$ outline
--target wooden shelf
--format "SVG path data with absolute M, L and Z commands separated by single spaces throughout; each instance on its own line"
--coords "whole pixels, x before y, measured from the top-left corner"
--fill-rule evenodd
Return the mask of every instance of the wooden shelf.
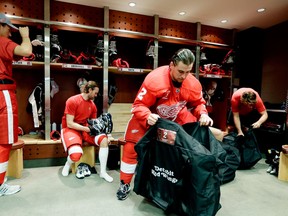
M 216 79 L 229 78 L 230 80 L 231 76 L 229 75 L 223 75 L 209 74 L 203 74 L 201 73 L 200 72 L 199 77 L 208 78 L 214 78 Z
M 110 73 L 125 75 L 141 75 L 149 73 L 153 70 L 149 69 L 135 68 L 121 68 L 113 67 L 109 67 L 108 69 Z
M 43 70 L 44 68 L 44 62 L 28 61 L 15 61 L 17 62 L 13 62 L 13 69 L 24 69 L 22 68 L 26 69 L 28 68 L 31 69 L 39 69 Z
M 50 66 L 51 70 L 58 70 L 65 71 L 69 71 L 74 70 L 72 71 L 87 70 L 102 70 L 103 68 L 104 67 L 100 67 L 95 65 L 85 65 L 75 64 L 59 63 L 50 63 Z
M 56 63 L 50 63 L 50 69 L 52 70 L 65 71 L 69 71 L 74 70 L 72 71 L 89 70 L 103 70 L 103 67 L 101 67 L 94 65 L 84 65 L 76 64 Z M 153 70 L 152 69 L 132 68 L 126 68 L 108 67 L 109 74 L 110 73 L 112 73 L 124 75 L 141 75 L 149 73 Z M 44 68 L 44 62 L 24 61 L 19 61 L 14 63 L 13 64 L 13 68 L 16 69 L 39 69 L 43 70 Z

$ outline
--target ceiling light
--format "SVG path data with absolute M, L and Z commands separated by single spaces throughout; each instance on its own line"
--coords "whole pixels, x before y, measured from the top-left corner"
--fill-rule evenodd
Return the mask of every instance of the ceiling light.
M 265 11 L 267 9 L 263 8 L 260 8 L 256 11 L 260 13 Z
M 229 21 L 227 20 L 221 20 L 221 23 L 227 23 Z
M 183 11 L 178 13 L 180 14 L 179 15 L 183 16 L 184 15 L 187 13 Z
M 132 7 L 136 6 L 136 3 L 132 2 L 131 3 L 130 1 L 129 6 Z

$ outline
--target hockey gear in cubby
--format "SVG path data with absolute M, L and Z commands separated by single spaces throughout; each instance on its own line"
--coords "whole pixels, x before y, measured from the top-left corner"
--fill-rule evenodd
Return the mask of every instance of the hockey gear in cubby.
M 50 61 L 52 63 L 56 63 L 60 57 L 60 53 L 62 50 L 62 48 L 60 44 L 59 39 L 57 34 L 51 34 L 50 37 L 51 42 L 50 49 L 50 53 L 51 51 L 50 56 L 51 56 Z
M 112 62 L 113 67 L 114 66 L 120 68 L 129 68 L 129 63 L 127 61 L 123 60 L 120 58 L 117 59 Z
M 36 35 L 36 39 L 35 39 L 30 43 L 33 45 L 32 49 L 33 47 L 33 52 L 35 55 L 35 61 L 44 61 L 44 44 L 43 35 Z
M 206 55 L 203 51 L 200 56 L 200 61 L 206 61 L 207 59 Z
M 109 42 L 109 61 L 112 62 L 117 58 L 117 50 L 116 43 L 116 39 L 113 35 L 113 38 L 112 36 Z
M 225 64 L 233 64 L 234 62 L 234 54 L 235 56 L 233 49 L 231 49 L 231 51 L 230 49 L 224 58 L 222 62 L 223 66 Z
M 37 128 L 44 124 L 45 119 L 44 112 L 44 84 L 42 83 L 38 83 L 37 85 L 29 96 L 28 101 L 28 103 L 26 109 L 27 113 L 32 114 L 33 116 L 34 127 Z
M 152 40 L 149 40 L 146 51 L 146 68 L 150 68 L 152 69 L 153 67 L 155 55 L 154 50 L 155 48 L 154 39 L 150 39 Z
M 93 56 L 92 48 L 89 47 L 91 46 L 87 46 L 85 50 L 81 52 L 79 56 L 77 58 L 77 62 L 78 64 L 91 65 L 95 65 L 96 63 L 96 59 L 94 55 Z
M 155 56 L 155 51 L 154 53 L 155 46 L 154 41 L 152 38 L 148 43 L 147 49 L 146 52 L 146 56 L 148 56 L 154 58 Z
M 204 64 L 204 65 L 199 67 L 200 74 L 201 73 L 206 74 L 221 75 L 225 75 L 225 71 L 223 70 L 221 65 L 217 64 Z
M 74 56 L 70 50 L 65 48 L 66 49 L 62 49 L 64 50 L 60 52 L 60 57 L 57 61 L 58 63 L 62 63 L 75 64 L 77 63 L 77 57 L 75 55 Z
M 100 35 L 98 36 L 98 40 L 97 42 L 95 54 L 96 60 L 96 65 L 99 66 L 103 66 L 104 49 L 104 40 L 102 35 Z

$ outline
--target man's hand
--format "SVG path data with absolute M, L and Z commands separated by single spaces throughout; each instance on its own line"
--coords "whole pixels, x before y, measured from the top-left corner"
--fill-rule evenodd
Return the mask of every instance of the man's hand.
M 209 114 L 201 114 L 199 121 L 200 122 L 200 126 L 212 126 L 213 124 L 213 120 L 207 115 Z
M 261 124 L 257 122 L 256 122 L 252 124 L 253 129 L 260 128 Z
M 238 132 L 237 136 L 243 136 L 244 138 L 244 134 L 241 130 L 241 132 Z
M 157 114 L 151 113 L 148 118 L 147 121 L 148 125 L 152 126 L 155 125 L 158 119 L 159 118 L 161 117 Z
M 19 27 L 19 32 L 22 38 L 29 38 L 29 27 L 25 26 L 26 27 Z
M 31 41 L 31 44 L 34 46 L 44 46 L 45 45 L 44 42 L 41 41 L 37 39 L 33 39 L 35 40 Z

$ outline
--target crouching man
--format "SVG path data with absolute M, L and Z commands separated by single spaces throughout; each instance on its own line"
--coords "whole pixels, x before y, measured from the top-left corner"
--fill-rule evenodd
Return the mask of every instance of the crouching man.
M 70 97 L 66 102 L 65 110 L 62 119 L 62 127 L 61 136 L 64 147 L 68 154 L 67 161 L 62 171 L 62 176 L 68 176 L 72 163 L 78 162 L 83 154 L 82 143 L 86 142 L 90 144 L 99 146 L 100 177 L 105 179 L 108 182 L 112 182 L 113 178 L 107 174 L 106 169 L 109 151 L 108 146 L 108 139 L 106 134 L 112 131 L 113 124 L 112 123 L 112 119 L 110 114 L 104 114 L 97 119 L 97 108 L 93 101 L 99 92 L 99 87 L 97 83 L 93 81 L 88 81 L 85 85 L 82 93 Z M 85 170 L 77 170 L 76 177 L 79 178 L 84 178 L 85 174 Z

